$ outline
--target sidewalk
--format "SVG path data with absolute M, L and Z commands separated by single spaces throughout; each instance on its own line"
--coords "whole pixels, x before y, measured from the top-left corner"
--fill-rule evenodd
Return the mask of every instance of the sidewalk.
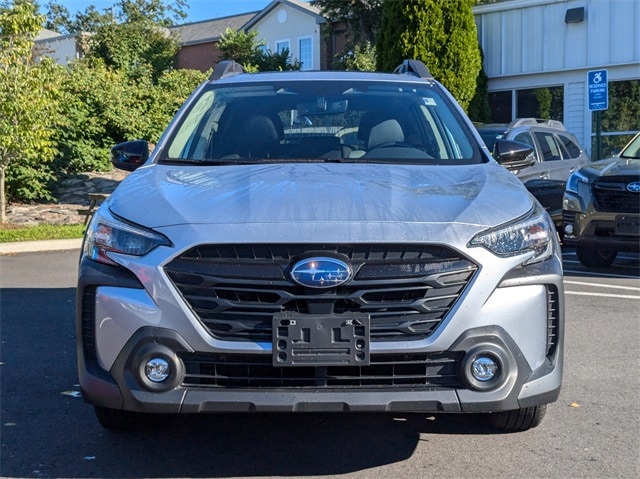
M 16 242 L 0 243 L 0 255 L 30 252 L 35 252 L 58 251 L 81 249 L 82 239 L 64 239 L 62 240 L 32 241 Z

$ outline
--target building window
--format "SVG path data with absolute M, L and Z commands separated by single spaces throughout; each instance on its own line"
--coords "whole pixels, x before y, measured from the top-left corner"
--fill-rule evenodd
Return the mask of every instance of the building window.
M 516 91 L 516 114 L 517 118 L 531 118 L 550 119 L 563 121 L 564 99 L 564 89 L 561 85 L 557 87 L 549 87 L 519 90 Z
M 290 46 L 290 41 L 288 40 L 281 40 L 275 42 L 276 48 L 276 53 L 281 53 L 285 50 L 287 50 L 290 55 L 291 51 Z
M 301 70 L 308 70 L 313 69 L 313 60 L 312 37 L 303 37 L 298 39 L 299 59 L 301 63 Z
M 640 79 L 633 80 L 609 82 L 609 109 L 601 111 L 601 158 L 607 158 L 620 151 L 640 129 Z M 592 156 L 596 155 L 596 113 L 595 110 L 592 114 Z
M 490 92 L 488 96 L 491 113 L 491 121 L 495 123 L 509 123 L 512 119 L 512 91 L 497 91 L 495 92 Z

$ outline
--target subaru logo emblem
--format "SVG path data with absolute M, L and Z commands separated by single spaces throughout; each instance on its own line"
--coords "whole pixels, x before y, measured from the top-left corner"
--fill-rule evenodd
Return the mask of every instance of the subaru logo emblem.
M 626 188 L 629 192 L 638 193 L 640 193 L 640 182 L 632 182 L 634 183 L 629 183 Z
M 313 257 L 298 261 L 293 267 L 290 274 L 293 281 L 303 286 L 313 288 L 326 288 L 335 287 L 344 284 L 351 278 L 352 272 L 350 266 L 346 263 L 337 259 L 326 257 Z

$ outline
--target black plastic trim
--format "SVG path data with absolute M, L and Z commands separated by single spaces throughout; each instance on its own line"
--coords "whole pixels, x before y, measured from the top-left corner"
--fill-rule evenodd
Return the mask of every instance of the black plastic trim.
M 317 411 L 380 411 L 415 412 L 491 412 L 516 409 L 531 405 L 543 404 L 556 399 L 559 389 L 528 398 L 519 404 L 518 399 L 524 384 L 541 371 L 532 372 L 518 347 L 505 331 L 498 327 L 477 328 L 466 332 L 456 342 L 450 351 L 476 351 L 486 348 L 500 351 L 508 371 L 500 384 L 493 390 L 482 392 L 466 389 L 405 387 L 392 390 L 361 387 L 349 390 L 334 388 L 221 388 L 217 389 L 175 386 L 163 392 L 148 388 L 138 377 L 137 369 L 141 354 L 147 355 L 156 348 L 166 353 L 167 349 L 177 356 L 181 352 L 193 352 L 187 343 L 176 331 L 150 327 L 145 327 L 136 332 L 119 355 L 110 372 L 120 389 L 112 385 L 105 389 L 90 391 L 87 397 L 88 401 L 99 406 L 142 412 L 169 413 L 278 411 L 282 412 Z M 104 386 L 92 378 L 85 384 Z

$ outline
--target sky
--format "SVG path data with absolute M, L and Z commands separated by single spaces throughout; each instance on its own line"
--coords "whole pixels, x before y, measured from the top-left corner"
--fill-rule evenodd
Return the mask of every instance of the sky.
M 189 8 L 185 10 L 188 16 L 183 23 L 188 23 L 261 10 L 270 3 L 271 0 L 187 0 Z M 88 6 L 94 5 L 99 12 L 110 7 L 117 1 L 115 0 L 40 0 L 40 5 L 46 5 L 50 1 L 65 6 L 72 16 L 77 12 L 84 12 Z

